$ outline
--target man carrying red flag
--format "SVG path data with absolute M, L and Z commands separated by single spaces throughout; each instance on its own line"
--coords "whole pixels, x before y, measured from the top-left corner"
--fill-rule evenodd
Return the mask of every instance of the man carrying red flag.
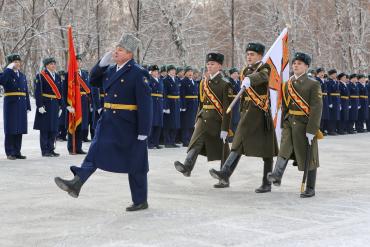
M 80 123 L 76 128 L 74 132 L 74 138 L 73 136 L 73 132 L 68 131 L 68 140 L 67 147 L 70 154 L 87 154 L 82 150 L 83 132 L 88 130 L 89 124 L 89 116 L 90 108 L 91 94 L 89 80 L 89 75 L 88 71 L 80 69 L 81 55 L 76 55 L 77 71 L 75 79 L 75 83 L 80 85 L 79 90 L 76 86 L 76 90 L 78 89 L 80 93 L 79 99 L 81 112 L 77 115 L 81 115 L 81 119 Z M 71 118 L 66 118 L 67 126 L 73 126 L 73 120 L 73 112 L 75 112 L 75 108 L 67 103 L 71 107 L 66 109 L 70 112 Z M 67 72 L 66 79 L 68 80 L 69 71 Z M 66 94 L 69 88 L 65 88 Z M 77 97 L 77 93 L 74 93 L 75 97 Z M 66 87 L 68 86 L 68 83 L 65 83 Z M 67 94 L 64 96 L 68 97 Z M 73 150 L 75 146 L 75 151 Z

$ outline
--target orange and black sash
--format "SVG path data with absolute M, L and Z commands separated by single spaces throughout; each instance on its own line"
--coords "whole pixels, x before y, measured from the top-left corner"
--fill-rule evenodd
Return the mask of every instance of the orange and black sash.
M 61 99 L 61 93 L 60 93 L 58 88 L 56 84 L 54 82 L 52 78 L 43 70 L 39 73 L 45 78 L 45 79 L 48 83 L 55 95 L 57 99 Z
M 90 89 L 89 88 L 85 82 L 82 78 L 80 74 L 78 72 L 78 74 L 77 78 L 79 83 L 87 94 L 91 93 L 90 92 Z
M 291 98 L 300 110 L 301 110 L 308 118 L 310 113 L 310 109 L 309 105 L 299 93 L 297 92 L 292 83 L 290 79 L 287 83 L 288 88 L 287 89 L 289 97 L 290 98 Z
M 203 82 L 203 90 L 204 96 L 202 97 L 207 97 L 210 102 L 214 105 L 215 109 L 219 114 L 222 118 L 223 114 L 223 107 L 221 102 L 216 95 L 209 86 L 208 80 L 205 79 Z
M 268 112 L 269 110 L 269 89 L 267 89 L 267 95 L 266 99 L 264 99 L 251 87 L 249 87 L 249 88 L 245 90 L 248 95 L 253 103 L 260 109 L 265 112 Z

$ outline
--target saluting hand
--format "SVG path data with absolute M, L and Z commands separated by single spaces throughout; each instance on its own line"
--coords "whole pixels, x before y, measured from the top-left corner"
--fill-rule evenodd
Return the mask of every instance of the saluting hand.
M 99 64 L 100 67 L 104 67 L 109 66 L 109 65 L 114 63 L 114 61 L 112 55 L 112 51 L 108 51 L 110 52 L 106 52 L 100 61 Z
M 7 67 L 7 68 L 12 69 L 14 68 L 15 64 L 13 61 L 12 63 L 10 63 Z

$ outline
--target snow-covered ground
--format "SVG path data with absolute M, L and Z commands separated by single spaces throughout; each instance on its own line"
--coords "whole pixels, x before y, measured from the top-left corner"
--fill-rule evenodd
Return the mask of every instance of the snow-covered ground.
M 208 169 L 220 166 L 217 162 L 207 163 L 204 157 L 200 157 L 191 178 L 185 178 L 174 170 L 173 161 L 184 159 L 186 148 L 172 149 L 150 150 L 149 195 L 149 209 L 144 211 L 129 213 L 124 210 L 131 203 L 127 175 L 97 171 L 84 186 L 78 199 L 72 198 L 57 188 L 53 180 L 55 176 L 70 178 L 69 165 L 79 165 L 84 156 L 68 156 L 65 142 L 58 142 L 56 151 L 62 154 L 59 158 L 41 158 L 37 131 L 32 130 L 35 106 L 29 116 L 29 134 L 24 136 L 22 153 L 29 158 L 24 161 L 10 161 L 6 159 L 3 146 L 4 136 L 3 132 L 2 101 L 0 97 L 0 247 L 21 246 L 105 246 L 154 246 L 158 247 L 191 246 L 213 247 L 230 246 L 237 247 L 256 246 L 368 246 L 370 236 L 370 133 L 325 138 L 320 143 L 320 167 L 318 173 L 316 197 L 309 199 L 298 198 L 302 174 L 289 164 L 281 188 L 274 187 L 272 193 L 260 194 L 254 193 L 254 189 L 260 185 L 263 165 L 260 159 L 243 157 L 231 180 L 231 188 L 215 190 L 212 186 L 216 181 L 209 176 Z M 84 149 L 88 150 L 88 145 L 84 144 Z

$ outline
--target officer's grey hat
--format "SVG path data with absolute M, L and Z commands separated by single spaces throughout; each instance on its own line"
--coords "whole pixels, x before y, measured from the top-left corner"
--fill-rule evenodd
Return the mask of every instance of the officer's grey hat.
M 131 34 L 123 34 L 119 41 L 117 45 L 119 47 L 121 47 L 125 49 L 130 52 L 135 52 L 139 45 L 140 41 L 138 38 Z

